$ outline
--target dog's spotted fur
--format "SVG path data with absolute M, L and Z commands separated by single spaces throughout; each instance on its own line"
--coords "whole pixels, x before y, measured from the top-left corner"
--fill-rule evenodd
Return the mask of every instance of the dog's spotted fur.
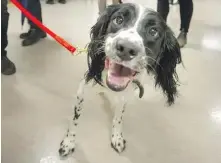
M 60 156 L 66 156 L 75 150 L 76 130 L 78 125 L 78 121 L 83 111 L 84 95 L 85 86 L 91 81 L 104 87 L 108 90 L 114 93 L 115 114 L 112 125 L 111 146 L 119 153 L 125 149 L 126 143 L 122 133 L 123 117 L 127 101 L 129 101 L 131 97 L 131 83 L 135 83 L 140 88 L 140 98 L 143 94 L 143 88 L 139 76 L 142 74 L 151 74 L 154 76 L 156 86 L 160 86 L 167 97 L 167 102 L 169 105 L 173 104 L 177 93 L 177 85 L 176 64 L 181 62 L 180 48 L 172 32 L 157 12 L 151 10 L 138 5 L 127 3 L 129 4 L 112 5 L 107 8 L 105 12 L 101 15 L 96 24 L 92 27 L 91 34 L 91 41 L 88 48 L 88 70 L 84 79 L 80 84 L 76 97 L 76 103 L 74 107 L 74 114 L 71 125 L 63 141 L 61 142 L 59 152 Z M 127 71 L 126 75 L 122 72 L 119 71 Z M 106 76 L 104 75 L 107 70 Z M 119 48 L 119 42 L 121 43 Z

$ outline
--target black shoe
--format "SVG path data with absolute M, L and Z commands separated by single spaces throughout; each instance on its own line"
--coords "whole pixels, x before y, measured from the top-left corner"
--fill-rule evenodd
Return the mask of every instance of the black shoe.
M 16 72 L 16 68 L 13 62 L 10 61 L 7 57 L 8 56 L 2 56 L 1 61 L 1 73 L 5 75 L 11 75 L 15 73 Z
M 187 44 L 187 33 L 182 30 L 179 35 L 177 39 L 177 40 L 181 49 L 183 47 Z
M 29 31 L 25 33 L 21 33 L 20 36 L 21 39 L 25 39 L 30 35 L 31 29 Z
M 46 37 L 46 33 L 43 32 L 37 29 L 31 29 L 28 35 L 25 36 L 27 36 L 22 42 L 22 46 L 27 46 L 32 45 L 38 42 L 41 38 L 45 38 Z
M 32 30 L 36 30 L 32 28 L 30 29 L 29 30 L 29 31 L 25 33 L 21 33 L 20 36 L 21 39 L 27 39 L 30 35 L 32 31 Z M 46 36 L 45 32 L 42 36 L 42 38 L 45 38 Z
M 58 0 L 59 3 L 64 4 L 66 3 L 66 0 Z
M 54 0 L 47 0 L 46 3 L 47 4 L 54 4 L 55 3 Z

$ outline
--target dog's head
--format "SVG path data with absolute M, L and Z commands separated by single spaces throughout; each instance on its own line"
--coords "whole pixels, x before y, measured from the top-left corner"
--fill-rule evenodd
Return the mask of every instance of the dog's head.
M 131 81 L 137 78 L 140 73 L 144 71 L 151 72 L 155 75 L 156 85 L 160 86 L 166 94 L 168 98 L 168 103 L 171 104 L 174 102 L 174 98 L 177 92 L 176 87 L 177 78 L 175 70 L 177 62 L 181 62 L 180 48 L 171 30 L 157 12 L 151 10 L 135 4 L 122 4 L 118 5 L 112 5 L 108 7 L 98 20 L 96 24 L 92 27 L 91 34 L 91 41 L 88 47 L 88 63 L 89 69 L 86 75 L 86 80 L 89 81 L 93 78 L 97 83 L 101 84 L 105 82 L 109 88 L 115 91 L 123 91 Z M 107 75 L 105 81 L 102 80 L 102 72 L 107 69 Z

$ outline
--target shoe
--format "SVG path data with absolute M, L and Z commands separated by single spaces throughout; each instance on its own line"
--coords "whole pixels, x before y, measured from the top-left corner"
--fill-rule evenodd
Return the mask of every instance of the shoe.
M 29 28 L 29 31 L 25 33 L 21 33 L 20 36 L 21 39 L 27 39 L 30 35 L 33 29 L 32 27 L 30 30 Z M 45 38 L 46 36 L 45 32 L 43 36 L 42 34 L 42 38 Z
M 169 0 L 169 4 L 173 5 L 171 4 L 173 4 L 173 0 Z
M 181 49 L 183 47 L 187 44 L 187 33 L 182 30 L 179 35 L 177 39 L 177 40 Z
M 47 4 L 55 4 L 54 0 L 47 0 L 46 3 Z
M 2 56 L 1 61 L 1 73 L 5 75 L 11 75 L 15 73 L 16 72 L 16 68 L 13 62 L 9 60 L 7 56 Z
M 20 35 L 20 39 L 25 39 L 30 35 L 31 29 L 29 31 L 25 33 L 21 33 Z
M 59 3 L 64 4 L 66 3 L 66 0 L 58 0 Z
M 46 37 L 46 33 L 43 32 L 38 29 L 31 29 L 29 33 L 30 34 L 25 35 L 27 36 L 22 42 L 22 46 L 27 46 L 32 45 L 36 43 L 41 39 Z
M 178 0 L 174 2 L 173 1 L 173 5 L 178 5 L 179 4 L 179 0 Z

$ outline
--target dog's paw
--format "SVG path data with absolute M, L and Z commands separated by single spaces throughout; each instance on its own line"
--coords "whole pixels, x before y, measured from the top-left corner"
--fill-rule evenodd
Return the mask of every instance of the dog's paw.
M 65 137 L 64 139 L 60 144 L 59 155 L 62 157 L 66 157 L 70 154 L 74 152 L 75 148 L 75 141 L 74 137 Z
M 125 150 L 126 146 L 126 142 L 124 138 L 123 137 L 122 133 L 118 134 L 120 133 L 116 133 L 112 135 L 111 141 L 111 145 L 114 150 L 119 153 L 123 152 Z

